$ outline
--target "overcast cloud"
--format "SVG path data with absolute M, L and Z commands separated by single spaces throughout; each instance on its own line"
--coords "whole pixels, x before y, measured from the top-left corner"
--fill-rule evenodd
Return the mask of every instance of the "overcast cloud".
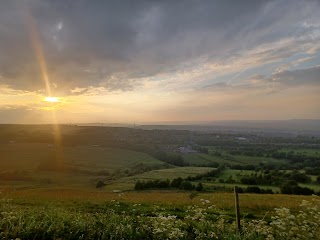
M 52 91 L 58 96 L 81 95 L 103 95 L 114 92 L 158 92 L 173 93 L 199 91 L 199 89 L 227 91 L 241 87 L 255 88 L 272 84 L 275 91 L 281 91 L 289 87 L 296 87 L 308 85 L 319 86 L 320 43 L 320 2 L 316 0 L 296 0 L 258 1 L 254 0 L 236 1 L 215 1 L 211 0 L 191 1 L 151 1 L 147 0 L 129 1 L 99 1 L 81 0 L 77 1 L 57 0 L 2 0 L 0 4 L 0 86 L 14 90 L 19 90 L 45 94 L 45 84 L 41 72 L 32 38 L 37 38 L 47 64 L 49 78 Z
M 161 73 L 175 71 L 184 64 L 204 57 L 209 62 L 220 62 L 239 55 L 246 54 L 249 50 L 267 43 L 277 42 L 282 39 L 295 38 L 295 43 L 312 41 L 312 36 L 318 40 L 319 36 L 314 36 L 319 29 L 319 1 L 313 1 L 125 1 L 49 1 L 31 0 L 22 2 L 5 0 L 0 2 L 0 50 L 1 54 L 0 65 L 1 81 L 17 89 L 39 90 L 43 88 L 43 82 L 40 78 L 39 69 L 28 34 L 29 27 L 26 23 L 26 16 L 29 12 L 33 17 L 40 36 L 48 66 L 51 79 L 57 87 L 71 89 L 78 87 L 98 86 L 102 85 L 111 90 L 133 90 L 136 83 L 130 82 L 131 78 L 151 77 Z M 290 55 L 294 54 L 284 47 L 281 51 Z M 128 82 L 124 82 L 124 77 Z

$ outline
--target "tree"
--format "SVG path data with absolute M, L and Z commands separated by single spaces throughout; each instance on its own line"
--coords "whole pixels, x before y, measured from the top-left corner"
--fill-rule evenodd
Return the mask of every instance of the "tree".
M 164 181 L 159 181 L 157 185 L 158 188 L 169 188 L 170 186 L 170 182 L 168 179 Z
M 260 194 L 261 193 L 261 189 L 259 187 L 255 186 L 250 186 L 249 188 L 248 186 L 245 190 L 246 193 L 256 193 Z
M 203 186 L 202 183 L 198 183 L 198 184 L 195 190 L 198 191 L 202 191 L 203 190 Z
M 293 193 L 297 195 L 310 195 L 315 194 L 314 190 L 311 189 L 306 187 L 294 186 L 293 189 Z
M 144 188 L 144 182 L 142 182 L 138 180 L 135 184 L 134 189 L 137 190 L 143 190 Z
M 179 188 L 183 180 L 181 177 L 180 177 L 173 179 L 171 183 L 171 187 L 178 188 Z
M 289 181 L 282 185 L 280 189 L 282 194 L 287 194 L 304 195 L 311 195 L 315 193 L 314 190 L 311 189 L 306 187 L 301 187 L 296 184 L 290 184 L 290 182 L 295 182 L 293 181 Z
M 317 183 L 320 184 L 320 175 L 319 175 L 316 180 Z
M 191 182 L 187 181 L 183 181 L 180 185 L 180 189 L 185 190 L 192 190 L 194 187 Z
M 101 180 L 99 180 L 96 185 L 96 188 L 101 188 L 105 186 L 106 184 Z
M 290 178 L 291 179 L 301 183 L 306 183 L 311 181 L 311 178 L 305 174 L 295 170 L 295 171 L 292 172 Z
M 247 177 L 240 178 L 242 179 L 240 180 L 242 184 L 254 185 L 257 184 L 256 178 L 252 176 L 252 177 L 249 176 Z

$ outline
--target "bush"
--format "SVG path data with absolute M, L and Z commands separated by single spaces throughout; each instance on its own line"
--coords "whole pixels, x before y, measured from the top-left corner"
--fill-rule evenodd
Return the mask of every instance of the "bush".
M 171 183 L 171 187 L 175 188 L 179 188 L 183 180 L 181 177 L 180 177 L 173 179 Z
M 137 190 L 143 190 L 144 188 L 144 182 L 142 182 L 138 180 L 135 184 L 134 189 Z
M 246 194 L 247 193 L 256 193 L 260 194 L 261 193 L 261 189 L 258 187 L 254 186 L 250 187 L 252 186 L 248 187 L 245 189 Z
M 317 183 L 320 184 L 320 175 L 319 175 L 316 180 Z
M 244 178 L 240 178 L 242 179 L 240 180 L 242 184 L 254 185 L 258 183 L 257 182 L 255 178 L 253 177 L 242 177 Z
M 96 188 L 101 188 L 105 186 L 106 184 L 101 180 L 99 180 L 96 185 Z
M 306 187 L 301 187 L 297 185 L 291 185 L 287 183 L 286 183 L 281 186 L 280 190 L 282 194 L 287 194 L 304 195 L 310 195 L 315 194 L 314 190 L 311 189 Z
M 194 189 L 197 191 L 203 191 L 203 187 L 202 183 L 198 183 L 197 187 Z
M 194 187 L 191 182 L 187 181 L 183 181 L 180 185 L 180 189 L 185 190 L 193 190 L 194 188 Z

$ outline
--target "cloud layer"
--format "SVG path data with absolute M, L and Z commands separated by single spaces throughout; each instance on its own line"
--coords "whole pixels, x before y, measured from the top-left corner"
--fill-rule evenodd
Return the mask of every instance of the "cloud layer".
M 111 96 L 121 102 L 123 98 L 135 95 L 132 101 L 141 106 L 141 111 L 148 108 L 143 101 L 150 96 L 157 96 L 161 98 L 171 98 L 171 104 L 167 101 L 163 101 L 163 109 L 171 109 L 185 108 L 184 103 L 192 101 L 193 97 L 200 93 L 215 94 L 226 101 L 220 103 L 222 108 L 232 98 L 229 93 L 239 91 L 245 95 L 271 94 L 277 92 L 283 92 L 293 88 L 319 88 L 320 43 L 320 2 L 315 0 L 245 1 L 214 1 L 210 0 L 198 1 L 149 1 L 145 0 L 133 1 L 93 1 L 85 0 L 77 1 L 25 0 L 0 1 L 0 89 L 10 89 L 10 93 L 0 92 L 0 98 L 8 100 L 10 96 L 18 96 L 22 91 L 34 94 L 46 94 L 46 88 L 36 51 L 42 52 L 46 63 L 51 88 L 54 95 L 65 96 L 105 96 L 104 101 L 108 103 Z M 200 112 L 212 103 L 208 100 L 185 111 Z M 236 109 L 237 105 L 235 101 L 229 108 Z M 96 104 L 101 100 L 91 99 Z M 166 111 L 157 106 L 160 112 Z

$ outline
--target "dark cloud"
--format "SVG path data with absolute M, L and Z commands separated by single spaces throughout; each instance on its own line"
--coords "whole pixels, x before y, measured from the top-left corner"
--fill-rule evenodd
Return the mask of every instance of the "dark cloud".
M 320 65 L 318 66 L 312 67 L 305 69 L 299 69 L 291 71 L 284 71 L 273 74 L 272 79 L 271 77 L 270 81 L 278 82 L 282 85 L 286 87 L 293 87 L 303 85 L 310 86 L 320 86 Z
M 201 90 L 212 91 L 223 91 L 244 90 L 261 89 L 266 90 L 266 88 L 272 88 L 272 92 L 277 92 L 280 90 L 294 87 L 307 86 L 316 87 L 320 87 L 320 65 L 318 66 L 312 67 L 304 69 L 288 70 L 274 73 L 271 76 L 255 75 L 243 80 L 242 82 L 235 84 L 230 84 L 223 82 L 213 84 L 202 87 Z
M 302 86 L 306 86 L 319 87 L 320 85 L 320 65 L 304 69 L 288 70 L 277 72 L 268 77 L 260 75 L 253 76 L 246 80 L 250 80 L 248 84 L 242 84 L 246 87 L 252 86 L 263 87 L 272 84 L 277 86 L 278 90 L 283 89 Z
M 26 18 L 29 11 L 33 17 L 41 39 L 51 81 L 57 85 L 57 91 L 68 91 L 77 87 L 102 86 L 110 90 L 132 90 L 140 83 L 130 79 L 153 76 L 158 73 L 174 71 L 176 67 L 193 59 L 205 57 L 211 61 L 226 59 L 259 45 L 289 37 L 307 36 L 313 28 L 299 28 L 306 20 L 315 21 L 319 20 L 318 14 L 320 9 L 317 1 L 214 1 L 210 0 L 204 1 L 91 1 L 87 0 L 73 1 L 59 0 L 55 1 L 45 0 L 5 0 L 0 2 L 0 68 L 1 82 L 9 85 L 16 89 L 35 90 L 44 89 L 44 84 L 40 76 L 40 71 L 28 33 L 28 25 Z

